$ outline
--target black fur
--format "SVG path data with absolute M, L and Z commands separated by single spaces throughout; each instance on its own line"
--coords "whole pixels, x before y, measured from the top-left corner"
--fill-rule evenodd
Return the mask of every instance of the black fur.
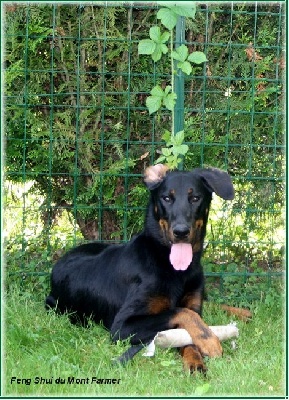
M 209 209 L 213 191 L 224 199 L 232 199 L 234 195 L 233 187 L 228 173 L 215 169 L 197 169 L 190 172 L 168 171 L 164 166 L 159 165 L 147 168 L 145 182 L 151 194 L 146 216 L 144 231 L 136 236 L 126 244 L 120 245 L 86 244 L 73 249 L 57 262 L 53 269 L 51 277 L 51 292 L 45 301 L 48 308 L 55 307 L 60 312 L 75 312 L 79 319 L 91 316 L 98 324 L 101 320 L 105 327 L 110 330 L 113 340 L 130 338 L 133 347 L 123 356 L 122 360 L 130 359 L 141 348 L 140 344 L 148 344 L 158 332 L 175 327 L 174 317 L 183 310 L 188 308 L 201 315 L 204 290 L 204 277 L 202 267 L 200 262 Z M 194 251 L 192 262 L 186 271 L 175 270 L 171 264 L 169 258 L 172 243 L 178 242 L 191 243 Z

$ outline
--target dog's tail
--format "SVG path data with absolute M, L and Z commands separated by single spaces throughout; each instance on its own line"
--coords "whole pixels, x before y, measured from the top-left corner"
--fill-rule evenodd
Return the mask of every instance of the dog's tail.
M 57 303 L 55 299 L 52 295 L 50 295 L 46 297 L 45 303 L 45 307 L 47 310 L 56 308 Z

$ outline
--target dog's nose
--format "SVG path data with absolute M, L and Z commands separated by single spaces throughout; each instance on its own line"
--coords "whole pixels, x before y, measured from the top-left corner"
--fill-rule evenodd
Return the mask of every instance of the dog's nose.
M 184 239 L 188 237 L 190 232 L 190 229 L 185 225 L 183 225 L 179 224 L 178 226 L 177 224 L 173 230 L 173 233 L 176 239 Z

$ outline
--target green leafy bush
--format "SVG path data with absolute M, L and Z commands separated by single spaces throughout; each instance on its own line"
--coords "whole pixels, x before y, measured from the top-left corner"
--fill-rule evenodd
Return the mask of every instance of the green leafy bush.
M 233 258 L 240 262 L 240 268 L 257 268 L 253 261 L 266 261 L 265 271 L 276 270 L 283 256 L 284 232 L 282 210 L 284 206 L 284 165 L 283 100 L 284 49 L 282 45 L 284 9 L 282 4 L 218 3 L 180 8 L 169 4 L 165 7 L 125 6 L 106 7 L 98 5 L 52 4 L 15 4 L 5 5 L 5 93 L 6 179 L 14 184 L 32 182 L 29 191 L 24 193 L 17 207 L 22 210 L 17 230 L 9 229 L 7 244 L 11 257 L 8 261 L 16 271 L 19 258 L 33 268 L 33 261 L 41 253 L 46 260 L 55 249 L 52 239 L 57 226 L 69 226 L 68 239 L 126 240 L 141 229 L 147 196 L 141 182 L 141 176 L 146 166 L 158 160 L 167 160 L 176 165 L 181 154 L 185 169 L 209 165 L 229 170 L 236 188 L 236 198 L 227 210 L 225 205 L 214 201 L 207 238 L 206 256 L 213 262 L 229 263 Z M 170 72 L 172 60 L 184 73 L 184 94 L 185 110 L 184 129 L 172 136 L 172 114 L 175 98 Z M 184 43 L 172 49 L 173 37 L 165 33 L 174 29 L 178 16 L 183 15 L 186 8 Z M 6 209 L 13 211 L 17 201 L 8 195 Z M 33 219 L 38 225 L 34 235 L 25 230 Z M 146 55 L 138 56 L 139 45 L 146 42 Z M 146 108 L 153 96 L 155 110 Z M 33 205 L 28 202 L 32 194 L 37 199 Z M 26 245 L 28 240 L 35 241 L 35 246 Z

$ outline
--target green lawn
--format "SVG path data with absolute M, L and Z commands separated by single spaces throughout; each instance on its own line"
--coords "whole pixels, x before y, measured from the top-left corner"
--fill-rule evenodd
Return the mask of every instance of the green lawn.
M 66 316 L 57 316 L 52 312 L 47 314 L 43 307 L 44 298 L 37 293 L 30 292 L 26 289 L 21 296 L 17 289 L 11 289 L 4 300 L 5 322 L 3 354 L 5 374 L 2 383 L 2 395 L 9 396 L 128 396 L 209 396 L 285 396 L 285 352 L 283 300 L 282 290 L 251 304 L 253 319 L 250 323 L 238 322 L 240 332 L 236 349 L 232 349 L 230 341 L 223 342 L 224 354 L 222 358 L 207 360 L 208 372 L 206 376 L 199 373 L 190 375 L 183 370 L 181 359 L 173 349 L 158 349 L 156 355 L 152 358 L 143 357 L 141 352 L 126 366 L 114 365 L 111 360 L 123 352 L 128 346 L 122 343 L 111 345 L 108 332 L 92 323 L 90 329 L 71 325 Z M 228 324 L 231 320 L 216 304 L 204 303 L 204 319 L 210 325 Z M 98 383 L 97 379 L 114 379 L 113 383 Z M 57 383 L 60 377 L 64 383 Z M 14 379 L 20 379 L 19 383 Z

